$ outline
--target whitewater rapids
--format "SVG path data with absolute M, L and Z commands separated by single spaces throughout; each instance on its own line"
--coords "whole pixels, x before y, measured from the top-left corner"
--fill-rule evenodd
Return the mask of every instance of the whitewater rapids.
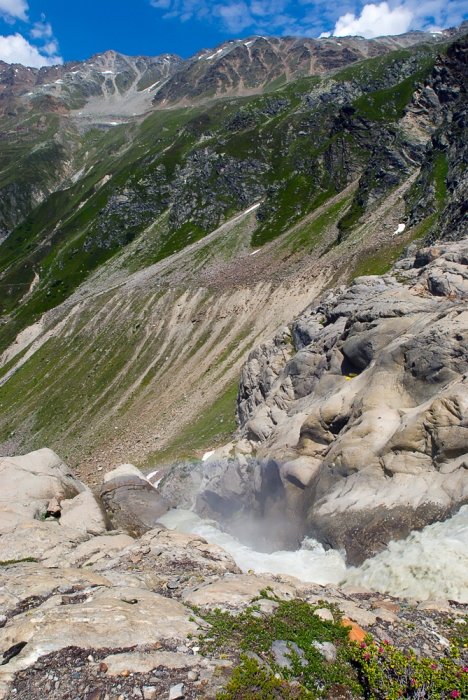
M 220 530 L 219 525 L 215 521 L 202 519 L 189 510 L 175 509 L 169 511 L 158 520 L 170 529 L 200 535 L 210 543 L 219 545 L 232 556 L 239 567 L 245 572 L 251 571 L 258 573 L 288 574 L 304 581 L 322 584 L 330 583 L 337 584 L 343 577 L 346 571 L 346 566 L 343 557 L 335 550 L 326 551 L 316 540 L 306 539 L 300 549 L 295 551 L 278 551 L 271 553 L 258 552 L 243 544 L 239 540 Z
M 205 538 L 208 542 L 220 545 L 231 555 L 242 570 L 257 573 L 289 574 L 303 581 L 324 584 L 360 585 L 368 589 L 395 596 L 425 600 L 431 598 L 443 598 L 468 603 L 468 506 L 463 506 L 456 515 L 444 522 L 429 525 L 420 532 L 413 532 L 407 539 L 390 543 L 386 550 L 373 558 L 366 561 L 358 568 L 346 568 L 345 560 L 340 553 L 334 550 L 326 551 L 316 540 L 306 539 L 299 550 L 268 553 L 258 552 L 242 544 L 239 540 L 220 530 L 219 525 L 214 521 L 202 519 L 191 511 L 175 509 L 170 511 L 160 518 L 160 522 L 170 529 L 197 534 Z

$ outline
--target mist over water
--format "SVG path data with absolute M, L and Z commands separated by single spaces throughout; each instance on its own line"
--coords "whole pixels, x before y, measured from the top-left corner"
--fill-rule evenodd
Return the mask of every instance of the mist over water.
M 301 549 L 294 551 L 278 551 L 270 553 L 258 552 L 243 544 L 239 540 L 220 530 L 219 525 L 215 521 L 202 519 L 191 511 L 180 509 L 169 510 L 159 521 L 170 529 L 201 535 L 210 543 L 220 545 L 231 555 L 241 569 L 246 572 L 252 570 L 256 573 L 288 574 L 304 581 L 322 584 L 331 583 L 336 584 L 345 576 L 346 567 L 343 557 L 335 550 L 326 551 L 317 541 L 309 539 L 305 540 Z
M 468 506 L 463 506 L 459 512 L 447 521 L 428 526 L 420 532 L 413 532 L 407 539 L 390 543 L 385 551 L 363 563 L 362 567 L 346 569 L 345 561 L 339 552 L 332 550 L 326 551 L 316 540 L 306 539 L 299 550 L 268 553 L 257 552 L 221 530 L 215 521 L 202 519 L 190 511 L 179 509 L 171 510 L 160 518 L 160 522 L 170 529 L 197 534 L 205 538 L 208 542 L 222 546 L 233 558 L 243 571 L 252 570 L 257 573 L 289 574 L 307 582 L 356 585 L 398 597 L 406 597 L 424 600 L 431 598 L 445 598 L 468 603 Z

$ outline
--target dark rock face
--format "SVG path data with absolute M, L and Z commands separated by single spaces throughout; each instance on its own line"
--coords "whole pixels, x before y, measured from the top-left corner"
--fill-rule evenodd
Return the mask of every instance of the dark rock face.
M 345 551 L 349 563 L 356 564 L 382 550 L 390 540 L 400 539 L 430 523 L 446 519 L 468 502 L 468 277 L 465 239 L 459 243 L 442 243 L 420 251 L 417 256 L 399 261 L 390 275 L 357 278 L 350 287 L 330 291 L 290 325 L 297 351 L 282 352 L 288 335 L 283 328 L 273 341 L 254 350 L 242 372 L 238 398 L 241 455 L 201 468 L 207 471 L 204 486 L 198 489 L 197 509 L 204 515 L 219 517 L 235 526 L 241 512 L 251 519 L 250 535 L 265 548 L 297 545 L 304 536 L 313 536 L 327 546 Z M 406 283 L 398 282 L 401 269 Z
M 446 55 L 440 57 L 427 81 L 424 93 L 427 110 L 436 109 L 438 128 L 427 147 L 425 157 L 420 176 L 413 191 L 409 219 L 410 224 L 418 223 L 430 214 L 434 216 L 434 224 L 430 233 L 431 240 L 441 239 L 459 240 L 465 237 L 468 231 L 468 177 L 466 167 L 468 156 L 468 146 L 466 136 L 466 130 L 468 123 L 468 38 L 464 37 L 450 46 Z

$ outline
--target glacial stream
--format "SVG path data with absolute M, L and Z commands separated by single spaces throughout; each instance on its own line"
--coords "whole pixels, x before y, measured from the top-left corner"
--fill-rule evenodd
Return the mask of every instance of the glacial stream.
M 295 551 L 279 551 L 267 554 L 253 550 L 221 530 L 215 521 L 205 520 L 188 510 L 170 510 L 159 521 L 170 529 L 201 535 L 209 542 L 223 547 L 233 558 L 243 571 L 280 573 L 289 574 L 301 580 L 322 584 L 343 582 L 400 597 L 407 597 L 422 600 L 430 598 L 446 598 L 468 603 L 468 506 L 463 506 L 460 511 L 447 521 L 428 526 L 421 531 L 412 533 L 407 539 L 397 542 L 391 542 L 386 550 L 357 568 L 346 568 L 345 562 L 340 553 L 334 550 L 326 551 L 316 540 L 306 539 L 300 549 Z
M 343 557 L 335 550 L 326 551 L 317 541 L 309 539 L 305 540 L 301 549 L 294 551 L 278 551 L 271 553 L 258 552 L 243 544 L 235 538 L 221 530 L 215 521 L 202 519 L 191 511 L 180 509 L 169 510 L 159 521 L 170 529 L 201 535 L 210 543 L 220 545 L 231 555 L 241 569 L 246 572 L 251 570 L 255 573 L 260 573 L 289 574 L 301 580 L 322 584 L 331 583 L 336 584 L 345 576 L 346 566 Z

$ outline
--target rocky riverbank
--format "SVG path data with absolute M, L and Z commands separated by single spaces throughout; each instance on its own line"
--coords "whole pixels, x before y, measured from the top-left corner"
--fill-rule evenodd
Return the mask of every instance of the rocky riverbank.
M 351 663 L 350 654 L 358 655 L 359 645 L 370 643 L 367 632 L 380 644 L 405 651 L 417 666 L 425 656 L 431 658 L 436 669 L 448 662 L 462 680 L 468 663 L 468 606 L 453 601 L 435 600 L 429 601 L 401 600 L 357 587 L 342 588 L 306 583 L 290 576 L 241 572 L 235 562 L 221 547 L 206 542 L 201 536 L 171 531 L 158 524 L 136 538 L 111 521 L 117 520 L 116 510 L 107 509 L 52 451 L 46 449 L 23 456 L 0 460 L 3 489 L 0 498 L 0 650 L 4 657 L 0 672 L 0 697 L 6 699 L 103 700 L 213 698 L 224 692 L 226 697 L 268 697 L 252 693 L 257 674 L 275 685 L 278 697 L 362 698 L 356 660 Z M 299 627 L 304 615 L 312 620 L 307 628 L 314 638 L 297 644 Z M 239 680 L 234 669 L 242 669 L 244 694 L 228 695 Z M 339 669 L 350 666 L 349 685 L 337 681 Z M 130 472 L 128 466 L 108 476 L 107 483 L 122 481 L 122 474 Z M 290 660 L 291 651 L 297 653 L 302 664 Z M 155 502 L 161 504 L 161 496 L 151 487 Z M 316 683 L 315 694 L 311 694 L 311 682 Z
M 468 335 L 468 238 L 456 243 L 440 243 L 419 250 L 412 245 L 387 275 L 358 277 L 350 285 L 329 290 L 288 326 L 281 328 L 273 339 L 252 351 L 241 375 L 237 405 L 239 430 L 234 441 L 216 451 L 202 464 L 176 467 L 161 483 L 162 493 L 180 502 L 195 502 L 198 514 L 224 521 L 236 533 L 236 524 L 251 519 L 250 537 L 255 546 L 296 549 L 305 536 L 346 553 L 348 564 L 356 565 L 384 550 L 391 540 L 400 540 L 434 522 L 447 520 L 468 502 L 467 435 L 466 413 L 468 377 L 467 349 Z

